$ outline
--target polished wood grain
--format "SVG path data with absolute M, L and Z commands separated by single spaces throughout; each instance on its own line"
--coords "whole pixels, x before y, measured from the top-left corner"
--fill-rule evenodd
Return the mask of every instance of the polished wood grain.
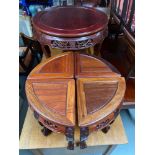
M 98 129 L 97 124 L 99 124 L 99 122 L 102 122 L 108 118 L 105 117 L 108 117 L 109 121 L 104 125 L 99 129 L 101 129 L 106 126 L 113 120 L 115 119 L 114 112 L 115 110 L 120 109 L 125 92 L 125 81 L 123 77 L 113 77 L 109 78 L 82 78 L 77 80 L 77 95 L 78 115 L 78 124 L 81 128 L 85 126 L 90 127 L 90 131 L 92 130 L 96 130 Z
M 129 40 L 131 39 L 126 36 L 122 36 L 122 37 L 117 38 L 117 40 L 107 39 L 105 40 L 103 45 L 102 50 L 105 53 L 102 53 L 102 57 L 112 64 L 120 71 L 121 75 L 125 77 L 126 79 L 126 91 L 122 108 L 125 109 L 134 108 L 135 106 L 135 50 L 134 43 Z
M 79 78 L 77 81 L 77 97 L 78 117 L 78 124 L 80 128 L 80 148 L 83 149 L 87 147 L 86 141 L 90 133 L 94 131 L 101 130 L 105 133 L 109 132 L 110 126 L 114 121 L 118 115 L 120 111 L 124 96 L 126 87 L 125 80 L 123 77 L 107 77 L 105 78 Z
M 105 106 L 111 101 L 115 94 L 117 89 L 117 82 L 105 82 L 105 83 L 101 81 L 102 82 L 98 81 L 100 82 L 88 83 L 84 83 L 84 89 L 86 101 L 87 113 L 90 114 L 91 114 L 99 110 Z
M 73 150 L 74 148 L 74 135 L 76 113 L 78 117 L 77 121 L 80 128 L 80 148 L 83 149 L 87 146 L 85 141 L 89 135 L 92 131 L 103 130 L 104 134 L 110 129 L 110 125 L 115 119 L 119 113 L 124 95 L 126 86 L 124 78 L 120 76 L 120 75 L 114 67 L 106 61 L 98 59 L 95 57 L 86 54 L 82 54 L 74 52 L 68 52 L 55 56 L 54 56 L 46 60 L 35 68 L 30 74 L 27 79 L 26 84 L 26 93 L 30 107 L 34 113 L 34 117 L 45 127 L 41 130 L 46 137 L 51 131 L 60 132 L 66 135 L 66 138 L 68 142 L 68 149 Z M 77 106 L 75 106 L 75 98 L 77 98 Z
M 29 104 L 31 108 L 34 113 L 34 116 L 39 122 L 43 127 L 42 131 L 43 135 L 48 136 L 52 131 L 56 132 L 60 132 L 66 135 L 66 139 L 68 142 L 68 149 L 73 150 L 74 148 L 74 138 L 75 116 L 75 81 L 72 79 L 74 75 L 74 58 L 72 52 L 67 52 L 60 55 L 55 56 L 38 65 L 30 74 L 27 79 L 26 84 L 26 93 Z
M 47 47 L 50 47 L 65 50 L 73 50 L 86 49 L 94 46 L 97 44 L 101 44 L 104 39 L 108 34 L 108 30 L 107 28 L 108 22 L 108 18 L 106 14 L 101 11 L 94 8 L 77 6 L 67 6 L 65 7 L 52 7 L 50 10 L 46 11 L 42 11 L 36 14 L 33 19 L 32 21 L 34 33 L 34 37 L 41 43 L 42 47 L 42 49 L 46 55 L 46 57 L 50 57 L 49 51 Z
M 40 83 L 41 82 L 36 83 L 36 82 L 31 85 L 33 85 L 34 93 L 37 97 L 40 103 L 41 103 L 49 110 L 53 112 L 57 113 L 61 115 L 65 115 L 66 113 L 66 103 L 67 98 L 66 93 L 67 95 L 67 90 L 68 86 L 67 83 L 57 82 L 58 81 L 54 81 L 50 82 Z
M 102 30 L 107 26 L 108 22 L 106 14 L 102 13 L 102 12 L 97 10 L 93 8 L 79 7 L 71 6 L 67 6 L 69 7 L 52 7 L 51 10 L 47 11 L 42 11 L 36 14 L 36 15 L 33 19 L 33 24 L 36 30 L 37 29 L 39 31 L 43 32 L 43 33 L 55 36 L 72 37 L 83 36 L 92 34 Z
M 28 78 L 34 78 L 34 79 L 38 78 L 42 79 L 47 78 L 73 78 L 74 76 L 74 63 L 73 53 L 71 52 L 67 52 L 65 53 L 59 54 L 50 58 L 45 61 L 41 63 L 30 73 Z
M 74 126 L 75 124 L 75 91 L 74 80 L 70 79 L 51 79 L 47 78 L 49 79 L 28 79 L 26 82 L 26 93 L 30 106 L 39 116 L 38 120 L 44 124 L 42 125 L 44 125 L 51 130 L 55 130 L 59 132 L 65 132 L 65 128 L 61 126 Z M 58 126 L 57 129 L 53 129 L 45 120 L 50 121 L 54 123 Z M 60 125 L 60 130 L 59 128 Z
M 106 61 L 102 59 L 102 60 L 97 58 L 90 55 L 83 54 L 77 53 L 75 55 L 75 62 L 76 60 L 75 69 L 75 76 L 76 78 L 93 77 L 117 77 L 121 75 L 118 73 L 116 73 L 117 71 L 113 66 Z

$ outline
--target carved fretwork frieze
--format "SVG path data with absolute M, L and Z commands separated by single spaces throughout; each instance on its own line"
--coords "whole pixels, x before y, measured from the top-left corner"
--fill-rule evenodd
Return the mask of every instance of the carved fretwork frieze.
M 76 41 L 75 43 L 75 47 L 78 49 L 82 48 L 86 48 L 90 47 L 94 45 L 94 43 L 93 39 L 87 39 L 89 40 L 80 41 Z
M 111 120 L 107 119 L 106 120 L 96 126 L 97 131 L 99 129 L 100 129 L 104 128 L 109 122 Z
M 72 47 L 70 43 L 71 42 L 66 41 L 62 41 L 52 40 L 51 43 L 51 47 L 54 48 L 68 48 L 68 49 Z
M 88 40 L 78 41 L 64 41 L 52 40 L 51 43 L 51 47 L 53 48 L 68 49 L 77 49 L 78 50 L 79 49 L 88 48 L 95 45 L 95 43 L 93 39 L 86 39 Z
M 49 120 L 44 120 L 44 124 L 55 130 L 59 129 L 58 128 L 58 126 L 52 122 L 48 121 Z
M 78 50 L 88 48 L 94 46 L 99 43 L 102 42 L 107 35 L 107 29 L 104 30 L 91 35 L 82 37 L 73 38 L 69 38 L 59 37 L 48 35 L 39 31 L 34 31 L 34 35 L 37 40 L 43 45 L 48 45 L 52 48 L 55 48 L 65 50 Z

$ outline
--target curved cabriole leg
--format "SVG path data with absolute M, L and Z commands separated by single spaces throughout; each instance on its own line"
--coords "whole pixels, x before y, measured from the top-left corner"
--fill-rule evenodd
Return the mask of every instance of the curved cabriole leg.
M 111 126 L 106 126 L 106 127 L 102 129 L 102 131 L 103 133 L 107 133 L 109 131 L 110 127 Z
M 47 58 L 51 57 L 51 54 L 50 49 L 48 45 L 41 45 L 42 50 L 46 57 Z
M 80 130 L 80 149 L 83 149 L 87 147 L 86 141 L 89 135 L 89 131 L 88 127 L 81 127 Z
M 66 127 L 66 132 L 65 136 L 66 134 L 66 139 L 68 142 L 68 144 L 67 149 L 72 150 L 74 150 L 74 128 L 72 127 Z
M 52 131 L 45 127 L 42 127 L 44 128 L 40 131 L 42 132 L 44 136 L 47 136 L 52 133 Z

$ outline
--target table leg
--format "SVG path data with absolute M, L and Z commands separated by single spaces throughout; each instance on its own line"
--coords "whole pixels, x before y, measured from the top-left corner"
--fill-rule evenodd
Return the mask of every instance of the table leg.
M 89 131 L 88 127 L 81 127 L 80 130 L 80 149 L 83 149 L 87 147 L 86 141 L 89 135 Z
M 45 127 L 42 127 L 44 128 L 40 131 L 42 132 L 44 136 L 47 136 L 52 133 L 52 131 Z
M 66 127 L 66 131 L 65 136 L 66 134 L 66 139 L 68 142 L 68 144 L 67 149 L 72 150 L 74 150 L 74 128 L 72 127 Z
M 31 149 L 33 150 L 29 150 L 31 151 L 33 155 L 43 155 L 42 151 L 39 149 Z
M 48 45 L 41 45 L 42 50 L 46 57 L 47 58 L 51 57 L 51 53 L 50 49 Z
M 107 133 L 109 131 L 110 127 L 111 126 L 106 126 L 106 127 L 102 129 L 102 131 L 103 133 Z
M 94 47 L 90 47 L 89 49 L 88 47 L 88 54 L 94 55 Z
M 94 54 L 97 56 L 99 56 L 99 53 L 101 55 L 102 44 L 103 44 L 104 39 L 98 44 L 97 45 L 97 49 L 96 49 Z
M 115 149 L 117 145 L 109 145 L 107 149 L 102 155 L 110 155 L 114 149 Z

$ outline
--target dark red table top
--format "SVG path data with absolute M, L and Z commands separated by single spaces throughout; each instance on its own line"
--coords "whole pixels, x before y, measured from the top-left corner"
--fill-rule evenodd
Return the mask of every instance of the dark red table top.
M 33 21 L 33 26 L 38 30 L 49 35 L 65 37 L 71 37 L 84 36 L 92 34 L 97 32 L 106 28 L 108 23 L 108 19 L 106 15 L 102 12 L 94 8 L 78 7 L 73 6 L 70 6 L 66 7 L 54 7 L 52 8 L 48 11 L 42 11 L 37 14 L 34 16 Z

